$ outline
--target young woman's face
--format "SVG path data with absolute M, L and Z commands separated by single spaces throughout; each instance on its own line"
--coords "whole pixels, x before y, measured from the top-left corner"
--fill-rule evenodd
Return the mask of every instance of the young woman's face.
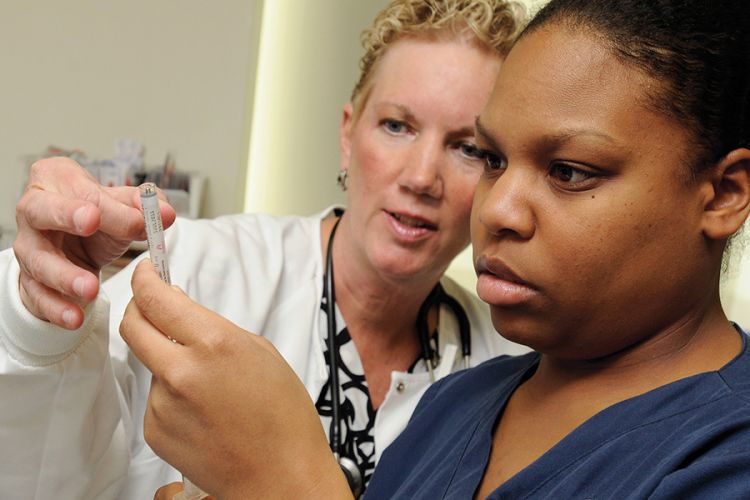
M 507 338 L 563 358 L 590 359 L 615 352 L 678 324 L 711 294 L 704 284 L 714 271 L 699 224 L 706 194 L 688 178 L 689 134 L 678 123 L 648 108 L 646 89 L 653 91 L 659 84 L 640 71 L 619 61 L 594 37 L 550 25 L 525 36 L 506 59 L 488 104 L 478 120 L 478 146 L 488 151 L 486 166 L 476 191 L 471 224 L 475 263 L 479 272 L 478 295 L 491 306 L 494 326 Z
M 368 266 L 393 279 L 410 279 L 422 276 L 434 279 L 469 242 L 469 218 L 474 190 L 483 166 L 474 147 L 474 122 L 490 94 L 500 62 L 499 58 L 468 43 L 457 41 L 433 41 L 403 38 L 388 48 L 372 76 L 372 86 L 359 116 L 353 117 L 350 105 L 346 108 L 342 128 L 342 168 L 348 169 L 349 179 L 347 216 L 357 249 L 353 256 L 363 266 Z

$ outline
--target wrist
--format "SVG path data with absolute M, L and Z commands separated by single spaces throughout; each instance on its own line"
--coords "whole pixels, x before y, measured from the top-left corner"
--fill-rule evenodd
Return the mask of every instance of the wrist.
M 325 450 L 316 450 L 312 453 L 305 454 L 296 450 L 294 462 L 289 464 L 285 472 L 280 474 L 267 471 L 261 472 L 262 478 L 247 476 L 231 485 L 225 493 L 216 497 L 223 500 L 245 500 L 251 498 L 304 498 L 308 500 L 354 500 L 347 481 L 339 465 L 326 445 Z
M 22 301 L 19 283 L 20 270 L 15 258 L 6 262 L 0 257 L 0 297 L 4 297 L 1 305 L 0 324 L 0 337 L 10 356 L 18 362 L 28 366 L 45 366 L 60 362 L 73 352 L 94 330 L 97 325 L 101 329 L 101 324 L 106 324 L 108 308 L 106 300 L 89 305 L 85 313 L 86 321 L 76 330 L 63 329 L 34 315 Z

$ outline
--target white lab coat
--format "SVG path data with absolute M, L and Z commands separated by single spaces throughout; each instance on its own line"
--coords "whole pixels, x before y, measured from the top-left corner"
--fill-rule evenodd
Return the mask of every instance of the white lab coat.
M 129 282 L 133 264 L 105 283 L 101 294 L 87 311 L 87 320 L 77 332 L 69 332 L 36 319 L 23 307 L 18 294 L 18 267 L 11 249 L 0 254 L 0 497 L 4 499 L 122 499 L 151 499 L 157 487 L 180 478 L 180 474 L 154 455 L 143 439 L 142 422 L 151 374 L 129 352 L 118 333 L 118 325 L 131 294 Z M 180 220 L 167 233 L 171 277 L 190 297 L 247 330 L 269 338 L 302 380 L 312 398 L 317 398 L 327 378 L 320 307 L 324 269 L 320 248 L 320 221 L 330 210 L 309 218 L 241 214 L 200 221 Z M 374 432 L 378 456 L 405 426 L 416 404 L 429 384 L 428 373 L 392 373 L 390 390 L 378 412 Z M 445 290 L 463 304 L 472 326 L 472 361 L 474 365 L 496 355 L 522 352 L 526 349 L 504 340 L 492 328 L 486 306 L 446 277 L 442 280 Z M 440 353 L 451 352 L 450 343 L 459 348 L 454 358 L 444 354 L 438 372 L 443 374 L 462 368 L 456 319 L 444 306 L 440 314 Z

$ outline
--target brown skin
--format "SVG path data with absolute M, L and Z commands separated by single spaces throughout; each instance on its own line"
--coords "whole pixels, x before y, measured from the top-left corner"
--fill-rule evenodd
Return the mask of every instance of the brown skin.
M 239 328 L 218 315 L 193 302 L 177 288 L 168 286 L 160 280 L 149 260 L 145 260 L 136 267 L 132 279 L 133 297 L 125 312 L 119 331 L 133 352 L 154 373 L 144 421 L 145 438 L 154 451 L 187 475 L 197 486 L 223 500 L 262 498 L 350 498 L 347 483 L 331 453 L 317 413 L 302 383 L 268 341 Z
M 476 497 L 481 499 L 542 455 L 582 423 L 608 406 L 688 376 L 720 368 L 739 353 L 742 341 L 724 315 L 719 300 L 719 276 L 725 240 L 740 228 L 750 209 L 750 150 L 734 150 L 710 174 L 690 182 L 685 162 L 693 142 L 688 131 L 669 118 L 650 109 L 643 93 L 643 85 L 659 85 L 641 72 L 620 62 L 594 38 L 552 25 L 522 38 L 505 62 L 488 105 L 479 119 L 480 145 L 494 154 L 477 188 L 472 219 L 472 235 L 475 259 L 502 264 L 528 285 L 519 291 L 495 274 L 480 275 L 477 292 L 491 307 L 493 322 L 508 339 L 525 344 L 543 353 L 538 370 L 512 395 L 494 432 L 492 452 Z

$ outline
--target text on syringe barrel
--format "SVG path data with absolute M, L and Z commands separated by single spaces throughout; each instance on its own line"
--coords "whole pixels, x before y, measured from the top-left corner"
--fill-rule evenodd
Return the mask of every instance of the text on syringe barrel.
M 149 254 L 151 260 L 155 268 L 161 279 L 167 283 L 171 283 L 167 258 L 163 227 L 156 188 L 154 184 L 150 183 L 144 183 L 139 188 L 141 201 L 146 229 Z

